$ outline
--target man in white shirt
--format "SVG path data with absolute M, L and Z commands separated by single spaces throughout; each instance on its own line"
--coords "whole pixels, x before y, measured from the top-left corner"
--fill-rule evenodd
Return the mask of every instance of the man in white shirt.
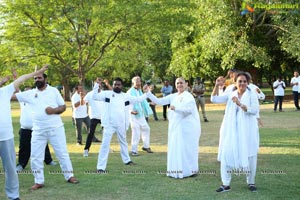
M 132 104 L 143 101 L 146 97 L 146 94 L 139 97 L 134 97 L 126 93 L 122 93 L 123 82 L 121 78 L 115 78 L 113 82 L 113 90 L 110 90 L 98 92 L 101 81 L 97 78 L 93 91 L 94 91 L 93 98 L 95 100 L 104 102 L 104 107 L 103 114 L 101 120 L 103 128 L 104 127 L 102 144 L 99 152 L 97 166 L 97 172 L 101 173 L 105 172 L 106 167 L 110 148 L 110 144 L 112 137 L 113 133 L 117 134 L 121 149 L 120 155 L 121 153 L 122 160 L 125 165 L 134 165 L 129 156 L 128 149 L 128 145 L 126 139 L 126 132 L 129 127 L 129 105 Z
M 86 126 L 87 128 L 88 133 L 89 132 L 90 126 L 90 119 L 88 115 L 86 101 L 85 103 L 84 98 L 85 94 L 83 90 L 83 86 L 79 85 L 78 84 L 75 88 L 76 91 L 75 92 L 72 96 L 71 100 L 73 109 L 73 117 L 75 121 L 77 143 L 77 145 L 82 145 L 82 133 L 81 135 L 82 130 L 82 126 L 83 122 Z
M 284 91 L 286 87 L 285 83 L 286 82 L 282 81 L 282 76 L 279 76 L 277 80 L 273 83 L 274 93 L 275 98 L 274 105 L 274 112 L 278 111 L 277 110 L 278 102 L 279 104 L 279 112 L 283 112 L 282 107 L 283 100 L 284 96 Z
M 33 111 L 30 105 L 23 102 L 20 102 L 20 107 L 21 111 L 20 118 L 20 123 L 21 127 L 19 131 L 20 138 L 19 141 L 19 148 L 18 159 L 17 172 L 21 172 L 26 166 L 29 160 L 30 156 L 31 148 L 31 144 L 32 132 L 33 124 L 32 113 Z M 51 156 L 48 144 L 47 143 L 45 150 L 45 157 L 44 162 L 48 165 L 54 166 L 57 164 L 53 160 Z M 24 91 L 30 90 L 31 88 L 30 87 L 26 87 Z
M 18 101 L 27 103 L 34 107 L 33 112 L 33 128 L 31 144 L 31 169 L 33 173 L 35 184 L 31 188 L 32 191 L 44 187 L 44 167 L 43 163 L 46 145 L 49 140 L 59 161 L 62 172 L 66 181 L 73 184 L 79 183 L 79 181 L 74 177 L 72 165 L 67 148 L 64 125 L 60 116 L 60 114 L 64 112 L 66 108 L 65 103 L 61 95 L 57 89 L 47 84 L 47 75 L 43 73 L 39 73 L 35 75 L 34 80 L 36 88 L 34 89 L 16 94 Z
M 11 110 L 11 106 L 10 101 L 12 97 L 14 92 L 18 90 L 19 85 L 25 81 L 40 73 L 43 73 L 49 66 L 44 66 L 43 68 L 35 72 L 28 74 L 23 75 L 18 78 L 13 82 L 5 86 L 0 88 L 0 99 L 1 97 L 0 106 L 1 111 L 0 124 L 0 155 L 2 162 L 3 168 L 5 172 L 5 191 L 8 198 L 18 200 L 19 198 L 19 183 L 18 176 L 16 170 L 16 157 L 14 145 L 14 139 L 12 121 Z M 1 81 L 1 86 L 11 78 L 7 77 Z
M 294 76 L 291 80 L 291 83 L 293 95 L 294 104 L 296 108 L 296 111 L 300 111 L 299 102 L 299 93 L 300 89 L 299 84 L 300 86 L 300 80 L 299 73 L 298 71 L 294 71 Z
M 142 138 L 143 144 L 142 150 L 147 152 L 148 153 L 153 153 L 150 147 L 150 128 L 146 120 L 149 116 L 149 115 L 153 113 L 147 101 L 145 99 L 144 101 L 130 105 L 129 109 L 130 115 L 130 121 L 132 133 L 132 138 L 131 143 L 132 147 L 131 155 L 134 156 L 138 156 L 138 146 L 140 139 L 141 134 L 142 134 Z M 143 93 L 141 89 L 141 78 L 138 76 L 136 76 L 132 78 L 132 87 L 126 93 L 132 96 L 138 97 L 143 95 Z

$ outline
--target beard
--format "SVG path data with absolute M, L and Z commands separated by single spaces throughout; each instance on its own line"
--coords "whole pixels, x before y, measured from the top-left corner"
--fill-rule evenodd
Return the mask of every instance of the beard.
M 113 88 L 113 91 L 116 93 L 121 93 L 121 89 L 119 88 Z
M 43 88 L 45 86 L 45 82 L 41 81 L 36 81 L 35 84 L 35 86 L 39 89 Z

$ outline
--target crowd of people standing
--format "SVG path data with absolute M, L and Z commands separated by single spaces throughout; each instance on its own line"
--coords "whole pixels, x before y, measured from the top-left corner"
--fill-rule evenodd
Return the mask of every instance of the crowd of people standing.
M 153 87 L 149 82 L 143 87 L 141 77 L 136 76 L 132 78 L 132 86 L 127 92 L 123 91 L 123 79 L 115 78 L 111 86 L 108 81 L 97 78 L 94 83 L 93 90 L 86 94 L 82 85 L 76 86 L 75 92 L 72 96 L 72 108 L 75 125 L 76 141 L 78 145 L 83 145 L 83 140 L 81 132 L 83 122 L 86 126 L 88 134 L 83 152 L 83 157 L 88 157 L 89 150 L 92 142 L 102 142 L 99 152 L 96 167 L 97 173 L 105 173 L 110 151 L 110 143 L 115 132 L 120 144 L 122 162 L 126 165 L 135 165 L 136 163 L 131 160 L 126 135 L 127 131 L 131 126 L 131 156 L 139 156 L 138 147 L 141 138 L 143 142 L 141 150 L 150 153 L 154 153 L 150 147 L 150 135 L 149 116 L 155 113 L 154 120 L 158 121 L 155 105 L 163 105 L 163 120 L 168 122 L 167 176 L 179 179 L 196 176 L 199 171 L 199 144 L 201 133 L 201 126 L 199 112 L 200 106 L 204 122 L 208 122 L 205 110 L 205 81 L 199 77 L 195 78 L 195 83 L 189 88 L 187 81 L 181 77 L 177 78 L 174 84 L 175 90 L 169 81 L 165 80 L 161 89 L 162 97 L 158 99 L 153 93 Z M 48 145 L 48 141 L 53 148 L 66 181 L 73 184 L 79 183 L 78 179 L 74 176 L 72 163 L 67 150 L 65 131 L 60 114 L 66 110 L 65 102 L 57 89 L 47 84 L 47 76 L 45 72 L 49 67 L 46 65 L 42 68 L 32 73 L 21 76 L 8 85 L 0 88 L 1 102 L 5 118 L 1 118 L 0 153 L 6 173 L 6 193 L 9 199 L 19 199 L 19 186 L 17 172 L 24 169 L 30 157 L 31 161 L 31 167 L 34 177 L 34 184 L 31 188 L 32 191 L 42 188 L 45 183 L 43 162 L 50 165 L 56 165 L 51 156 Z M 248 72 L 229 70 L 228 74 L 230 78 L 228 82 L 222 75 L 217 78 L 210 99 L 212 103 L 226 103 L 226 108 L 220 131 L 218 158 L 220 162 L 220 168 L 222 184 L 215 192 L 223 192 L 231 190 L 231 174 L 237 171 L 246 173 L 246 179 L 249 190 L 253 192 L 257 190 L 255 180 L 259 142 L 259 128 L 262 124 L 259 113 L 259 100 L 264 100 L 265 96 L 261 90 L 251 82 L 251 76 Z M 10 106 L 10 99 L 19 100 L 21 108 L 19 161 L 17 166 L 14 148 L 13 133 Z M 286 85 L 281 76 L 273 84 L 275 98 L 274 103 L 274 111 L 279 107 L 279 111 L 283 112 L 282 105 Z M 291 83 L 294 103 L 297 111 L 299 110 L 299 88 L 300 80 L 298 71 L 295 71 Z M 29 88 L 22 92 L 18 92 L 19 85 L 30 78 L 34 78 L 35 89 Z M 102 141 L 94 136 L 98 123 L 102 132 Z

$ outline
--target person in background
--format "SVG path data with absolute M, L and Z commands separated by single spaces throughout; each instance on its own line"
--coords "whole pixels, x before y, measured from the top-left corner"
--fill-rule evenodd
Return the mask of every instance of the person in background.
M 173 90 L 173 87 L 170 85 L 168 80 L 166 80 L 164 81 L 164 85 L 161 89 L 161 91 L 163 95 L 163 97 L 165 97 L 171 94 Z M 171 107 L 170 106 L 168 103 L 167 105 L 163 105 L 163 116 L 165 122 L 167 119 L 167 108 Z
M 204 121 L 204 122 L 208 122 L 207 115 L 206 117 L 205 104 L 205 99 L 204 94 L 205 90 L 205 86 L 203 80 L 202 82 L 200 77 L 197 77 L 195 80 L 195 82 L 192 88 L 192 91 L 194 95 L 198 111 L 200 106 L 201 108 L 202 113 Z
M 278 102 L 279 104 L 279 112 L 283 112 L 282 107 L 284 95 L 284 92 L 286 87 L 285 83 L 282 79 L 282 76 L 279 76 L 277 80 L 273 83 L 274 93 L 275 98 L 274 103 L 274 112 L 278 111 L 277 110 Z
M 293 95 L 294 104 L 296 108 L 296 111 L 300 111 L 299 102 L 299 96 L 300 86 L 299 88 L 300 84 L 300 78 L 299 73 L 298 71 L 294 71 L 294 76 L 291 80 L 291 83 Z
M 21 111 L 20 118 L 20 123 L 21 127 L 19 131 L 19 137 L 20 135 L 19 144 L 18 163 L 16 168 L 17 172 L 21 172 L 26 166 L 28 162 L 30 157 L 31 147 L 32 130 L 33 124 L 32 113 L 33 111 L 30 105 L 23 102 L 20 102 L 20 107 Z M 48 165 L 54 166 L 58 164 L 53 160 L 51 156 L 50 151 L 48 144 L 47 143 L 45 150 L 45 157 L 44 162 Z M 24 91 L 31 90 L 31 88 L 29 87 L 25 87 Z
M 156 104 L 152 102 L 148 97 L 147 100 L 152 110 L 153 114 L 154 120 L 157 121 L 159 120 L 157 116 L 156 108 Z M 155 87 L 153 84 L 152 85 L 150 81 L 147 81 L 145 86 L 149 87 L 149 88 L 152 92 L 154 95 L 155 93 L 154 91 Z M 148 122 L 148 117 L 146 117 L 146 121 Z
M 134 156 L 138 156 L 138 146 L 140 139 L 141 135 L 142 137 L 143 145 L 142 150 L 147 152 L 148 153 L 153 153 L 150 147 L 150 128 L 146 120 L 152 113 L 152 111 L 147 101 L 145 99 L 144 101 L 130 105 L 129 110 L 130 113 L 129 117 L 131 126 L 132 133 L 131 146 L 131 155 Z M 141 78 L 138 76 L 136 76 L 132 78 L 132 87 L 127 91 L 127 95 L 128 94 L 135 97 L 139 97 L 143 95 L 141 82 Z

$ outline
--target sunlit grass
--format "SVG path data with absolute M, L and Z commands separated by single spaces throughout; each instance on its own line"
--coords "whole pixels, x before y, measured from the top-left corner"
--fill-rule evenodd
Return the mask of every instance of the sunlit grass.
M 83 199 L 87 200 L 92 199 L 150 199 L 229 199 L 298 199 L 299 183 L 300 126 L 299 120 L 300 112 L 295 112 L 292 102 L 284 102 L 284 113 L 273 113 L 273 104 L 261 104 L 261 117 L 264 123 L 264 127 L 260 128 L 260 148 L 258 158 L 258 165 L 256 181 L 258 188 L 258 193 L 252 193 L 247 190 L 244 175 L 233 175 L 232 184 L 232 191 L 225 194 L 217 194 L 214 190 L 221 184 L 220 177 L 219 163 L 216 159 L 218 150 L 219 130 L 224 111 L 224 105 L 207 104 L 206 108 L 209 122 L 204 124 L 201 112 L 200 115 L 202 131 L 199 147 L 199 159 L 200 173 L 198 177 L 179 180 L 168 178 L 162 172 L 166 171 L 167 153 L 167 130 L 168 122 L 161 120 L 157 122 L 150 116 L 151 138 L 151 148 L 156 153 L 150 154 L 140 151 L 140 156 L 131 159 L 138 164 L 134 166 L 125 166 L 122 162 L 120 155 L 120 148 L 117 138 L 113 136 L 111 147 L 113 151 L 109 156 L 107 168 L 109 173 L 100 175 L 95 173 L 100 143 L 93 143 L 91 147 L 89 157 L 85 158 L 82 156 L 84 146 L 76 146 L 75 130 L 71 120 L 71 107 L 68 101 L 66 111 L 62 116 L 65 125 L 68 148 L 76 177 L 81 181 L 78 185 L 67 184 L 61 174 L 51 174 L 50 171 L 59 171 L 60 167 L 45 166 L 45 183 L 46 187 L 38 191 L 32 192 L 28 190 L 33 183 L 33 177 L 30 173 L 24 174 L 19 174 L 20 189 L 21 199 L 35 200 L 46 199 Z M 15 149 L 18 150 L 19 108 L 15 101 L 12 106 L 15 138 Z M 0 199 L 5 199 L 4 187 L 4 175 L 0 174 L 3 178 L 0 179 Z M 127 139 L 130 151 L 130 142 L 131 134 L 128 130 Z M 158 106 L 159 118 L 162 119 L 162 107 Z M 102 140 L 102 136 L 97 128 L 96 136 Z M 56 161 L 55 155 L 51 147 L 52 154 Z M 87 136 L 85 132 L 83 136 L 84 141 Z M 30 170 L 29 164 L 25 170 Z

